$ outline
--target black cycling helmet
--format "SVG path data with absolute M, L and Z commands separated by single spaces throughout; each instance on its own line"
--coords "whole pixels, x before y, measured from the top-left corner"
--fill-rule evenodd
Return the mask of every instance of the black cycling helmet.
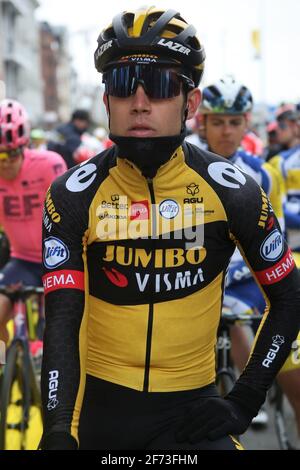
M 112 24 L 101 32 L 98 39 L 98 46 L 94 56 L 96 69 L 101 73 L 117 63 L 134 61 L 141 63 L 149 63 L 154 62 L 177 65 L 189 71 L 194 82 L 197 87 L 202 77 L 204 69 L 205 53 L 196 35 L 196 29 L 185 21 L 176 10 L 165 10 L 151 7 L 141 9 L 135 12 L 127 11 L 121 13 L 114 17 Z

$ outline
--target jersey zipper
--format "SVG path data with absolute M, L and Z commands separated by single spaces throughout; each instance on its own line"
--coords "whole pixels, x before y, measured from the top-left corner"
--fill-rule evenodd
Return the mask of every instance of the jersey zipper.
M 145 370 L 144 377 L 144 382 L 143 391 L 148 393 L 149 385 L 149 376 L 150 370 L 151 352 L 152 338 L 154 306 L 153 304 L 154 288 L 154 268 L 153 271 L 153 276 L 151 280 L 152 281 L 150 285 L 151 291 L 149 306 L 147 335 L 146 346 Z M 147 178 L 148 187 L 150 192 L 151 202 L 151 208 L 152 224 L 151 231 L 152 245 L 152 249 L 155 250 L 155 241 L 157 230 L 156 207 L 155 202 L 155 198 L 153 184 L 153 179 Z

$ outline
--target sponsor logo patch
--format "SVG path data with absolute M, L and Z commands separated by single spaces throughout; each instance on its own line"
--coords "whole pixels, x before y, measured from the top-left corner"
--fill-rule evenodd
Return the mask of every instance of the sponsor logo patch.
M 274 261 L 278 260 L 281 256 L 284 248 L 283 237 L 281 233 L 276 229 L 270 234 L 267 237 L 262 244 L 260 248 L 260 253 L 262 258 L 267 261 Z
M 179 211 L 179 206 L 177 202 L 171 199 L 166 199 L 160 203 L 159 208 L 160 215 L 164 218 L 168 219 L 172 219 L 176 217 L 178 215 Z
M 285 341 L 284 337 L 278 334 L 272 337 L 272 344 L 269 350 L 265 359 L 263 360 L 262 365 L 268 369 L 276 357 L 277 354 L 280 348 Z
M 185 47 L 186 46 L 182 46 L 182 44 L 162 38 L 157 44 L 166 47 L 170 49 L 170 50 L 177 51 L 184 55 L 189 55 L 191 51 L 190 49 Z
M 148 200 L 143 200 L 145 201 L 133 202 L 130 208 L 130 220 L 148 220 L 149 218 L 149 204 Z
M 260 216 L 258 224 L 258 226 L 262 228 L 263 230 L 264 228 L 265 230 L 268 219 L 270 210 L 270 203 L 265 192 L 264 192 L 261 187 L 262 204 Z M 274 220 L 273 225 L 275 221 L 276 220 Z
M 79 167 L 68 179 L 66 183 L 66 187 L 69 191 L 74 193 L 81 192 L 88 188 L 94 181 L 96 177 L 96 173 L 97 169 L 96 165 L 92 163 L 85 163 Z
M 111 269 L 103 268 L 103 270 L 106 276 L 110 281 L 110 282 L 118 287 L 124 288 L 128 286 L 128 281 L 125 275 L 124 275 L 115 269 L 113 268 Z
M 49 383 L 48 402 L 47 407 L 48 411 L 50 411 L 54 409 L 58 406 L 59 403 L 57 399 L 58 383 L 59 372 L 56 370 L 54 370 L 49 372 Z
M 50 237 L 44 240 L 44 244 L 43 261 L 46 268 L 51 269 L 59 266 L 65 263 L 70 257 L 70 253 L 68 248 L 62 241 L 55 237 Z
M 199 185 L 195 184 L 196 183 L 191 183 L 190 185 L 186 187 L 187 193 L 188 194 L 192 195 L 193 196 L 194 196 L 199 193 Z
M 71 288 L 80 290 L 84 290 L 84 273 L 80 271 L 70 270 L 61 270 L 44 275 L 42 279 L 43 281 L 44 290 L 46 295 L 51 292 L 62 289 Z
M 278 263 L 267 269 L 262 271 L 255 272 L 256 277 L 262 285 L 269 285 L 278 282 L 289 274 L 293 269 L 295 265 L 295 261 L 294 260 L 290 248 L 282 259 Z
M 208 172 L 211 178 L 219 184 L 225 187 L 235 189 L 239 189 L 246 184 L 246 179 L 242 172 L 235 166 L 229 164 L 225 162 L 213 162 L 208 167 Z

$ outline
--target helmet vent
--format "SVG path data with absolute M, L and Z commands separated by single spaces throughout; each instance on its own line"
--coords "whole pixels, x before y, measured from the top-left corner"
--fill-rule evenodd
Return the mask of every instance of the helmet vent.
M 12 135 L 12 131 L 10 130 L 9 129 L 6 133 L 6 140 L 8 144 L 12 143 L 13 140 Z
M 22 125 L 20 125 L 18 129 L 18 136 L 21 137 L 24 135 L 24 126 Z

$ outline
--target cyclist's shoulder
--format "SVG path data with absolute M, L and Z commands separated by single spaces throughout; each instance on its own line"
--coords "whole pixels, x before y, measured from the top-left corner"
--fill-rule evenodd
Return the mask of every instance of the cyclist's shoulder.
M 283 160 L 285 162 L 286 162 L 294 156 L 299 156 L 300 154 L 300 145 L 296 145 L 290 149 L 281 151 L 279 154 Z
M 263 162 L 260 157 L 250 152 L 243 149 L 238 149 L 235 156 L 237 161 L 238 160 L 243 163 L 247 166 L 248 166 L 253 170 L 257 172 L 261 172 L 262 168 Z
M 82 191 L 94 191 L 108 176 L 111 168 L 116 165 L 116 151 L 114 146 L 90 159 L 69 169 L 63 174 L 58 177 L 51 185 L 51 189 L 54 193 L 56 191 L 68 193 L 70 198 L 78 196 Z
M 184 152 L 185 158 L 187 165 L 192 166 L 197 170 L 201 171 L 202 170 L 206 170 L 213 164 L 218 163 L 223 164 L 229 166 L 235 166 L 225 158 L 210 151 L 206 148 L 201 148 L 187 141 L 185 141 L 182 147 Z
M 26 158 L 31 161 L 38 165 L 39 164 L 47 164 L 47 163 L 51 164 L 55 161 L 64 161 L 61 155 L 58 153 L 54 151 L 43 149 L 34 149 L 26 148 L 24 152 Z
M 253 200 L 253 194 L 260 198 L 261 192 L 259 186 L 252 177 L 248 175 L 246 171 L 227 159 L 222 157 L 207 150 L 200 149 L 188 143 L 185 146 L 186 163 L 205 180 L 218 196 L 224 205 L 228 205 L 232 209 L 235 205 L 234 200 L 238 201 L 240 197 Z

